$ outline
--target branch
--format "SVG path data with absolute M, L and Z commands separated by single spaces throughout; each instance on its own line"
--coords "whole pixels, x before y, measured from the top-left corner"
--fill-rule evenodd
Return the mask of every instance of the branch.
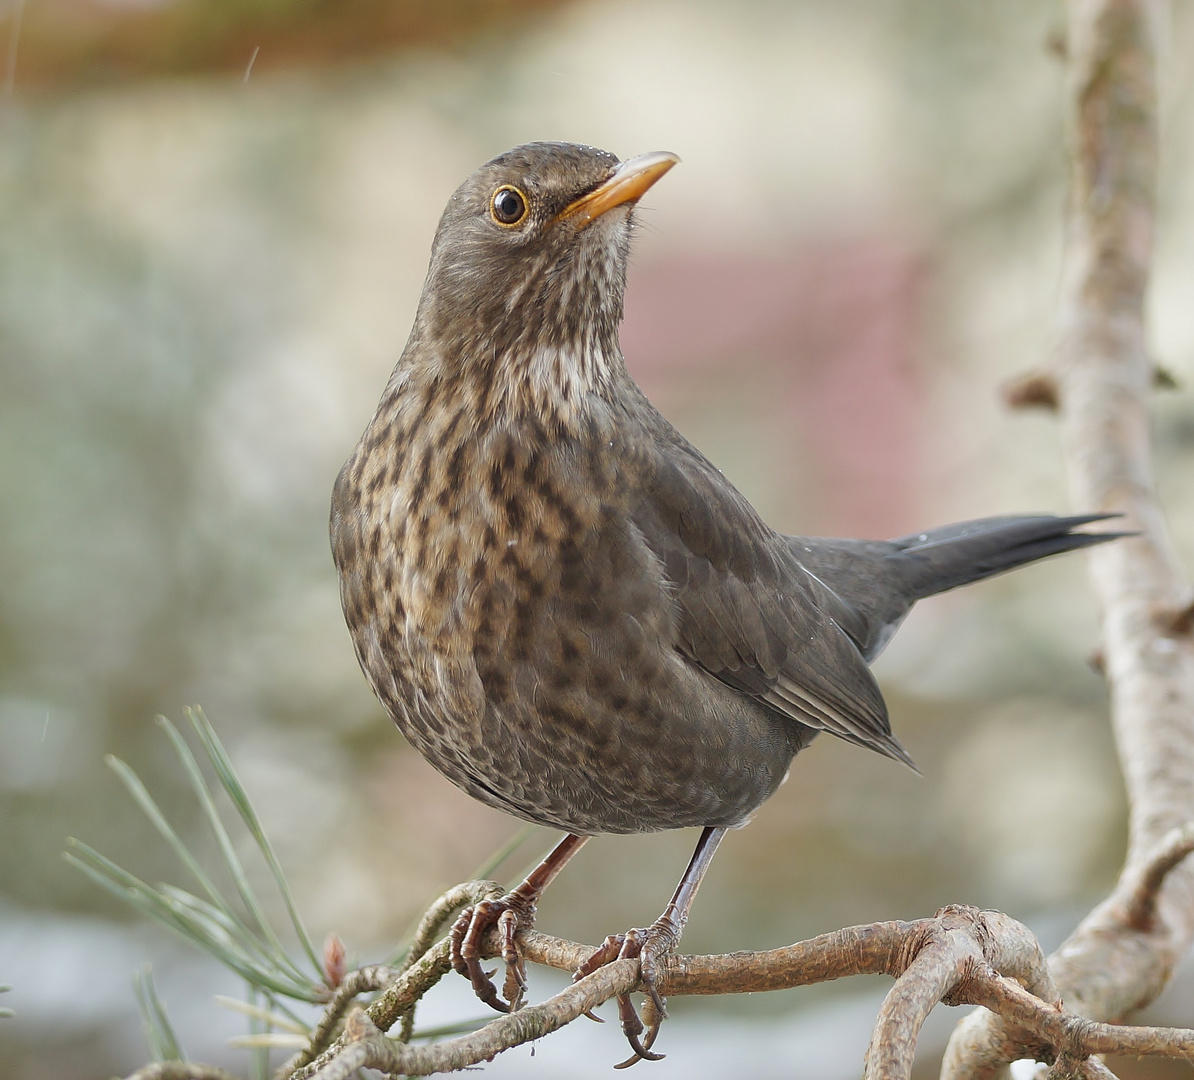
M 1141 866 L 1130 865 L 1126 867 L 1116 894 L 1121 907 L 1118 913 L 1125 925 L 1146 934 L 1155 930 L 1161 889 L 1169 875 L 1194 851 L 1194 824 L 1175 829 L 1158 844 L 1151 857 Z
M 436 900 L 423 915 L 401 968 L 396 969 L 383 965 L 372 965 L 349 973 L 330 999 L 320 1020 L 312 1031 L 307 1047 L 284 1065 L 277 1075 L 279 1080 L 287 1080 L 309 1065 L 330 1046 L 342 1018 L 360 994 L 391 988 L 384 1005 L 379 1006 L 376 1020 L 387 1028 L 401 1016 L 403 1041 L 409 1041 L 413 1028 L 414 1004 L 447 971 L 446 956 L 419 965 L 429 951 L 437 933 L 456 910 L 468 904 L 499 895 L 505 890 L 495 882 L 475 881 L 455 886 Z M 409 980 L 410 990 L 401 978 L 418 965 L 420 971 Z
M 541 1004 L 526 1007 L 498 1019 L 468 1035 L 427 1046 L 415 1046 L 387 1038 L 372 1021 L 368 1011 L 360 1010 L 350 1015 L 342 1045 L 332 1051 L 314 1073 L 297 1074 L 319 1080 L 348 1080 L 361 1068 L 374 1068 L 391 1074 L 424 1076 L 433 1073 L 454 1071 L 489 1059 L 501 1051 L 539 1038 L 554 1031 L 618 994 L 627 992 L 638 983 L 638 961 L 621 960 L 602 968 Z
M 867 1056 L 866 1080 L 910 1080 L 917 1038 L 925 1018 L 937 1002 L 985 1005 L 1043 1060 L 1058 1062 L 1055 1076 L 1098 1078 L 1109 1075 L 1090 1055 L 1108 1053 L 1186 1057 L 1194 1056 L 1194 1031 L 1156 1028 L 1127 1028 L 1095 1023 L 1062 1010 L 1044 956 L 1034 936 L 1023 925 L 1001 913 L 949 905 L 930 919 L 850 927 L 775 950 L 704 956 L 671 956 L 661 961 L 657 986 L 664 995 L 749 993 L 808 985 L 859 974 L 886 974 L 896 979 L 879 1015 Z M 364 1067 L 394 1075 L 427 1075 L 458 1070 L 487 1060 L 506 1049 L 544 1037 L 613 998 L 639 987 L 640 973 L 637 960 L 618 960 L 575 982 L 545 1002 L 507 1014 L 466 1035 L 420 1046 L 385 1035 L 450 968 L 446 938 L 400 970 L 378 965 L 348 973 L 313 1032 L 306 1050 L 278 1071 L 277 1080 L 348 1080 Z M 517 936 L 525 960 L 572 972 L 592 954 L 594 947 L 527 930 Z M 233 1080 L 228 1073 L 210 1066 L 171 1062 L 143 1068 L 128 1080 Z M 456 904 L 492 891 L 492 883 L 475 882 L 454 888 L 433 906 L 423 924 L 442 923 Z M 500 956 L 502 943 L 496 929 L 483 942 L 486 957 Z M 382 991 L 366 1008 L 350 1005 L 356 995 L 376 988 Z M 331 1038 L 347 1008 L 341 1033 Z
M 288 1076 L 311 1061 L 330 1044 L 340 1021 L 360 994 L 384 989 L 398 974 L 396 970 L 385 965 L 371 965 L 348 972 L 327 1003 L 323 1016 L 313 1029 L 306 1048 L 287 1063 L 279 1075 Z
M 848 928 L 779 949 L 708 956 L 674 956 L 662 961 L 658 985 L 664 995 L 746 993 L 807 985 L 859 974 L 887 974 L 897 979 L 881 1011 L 868 1054 L 867 1080 L 908 1080 L 916 1044 L 922 1021 L 940 999 L 952 1004 L 981 1004 L 1000 1013 L 1049 1060 L 1074 1061 L 1080 1069 L 1091 1054 L 1109 1052 L 1182 1056 L 1194 1053 L 1194 1031 L 1124 1028 L 1095 1024 L 1060 1010 L 1040 945 L 1026 928 L 1001 913 L 951 905 L 931 919 L 880 923 Z M 489 1059 L 503 1050 L 547 1035 L 606 1001 L 638 987 L 639 971 L 635 960 L 617 961 L 578 981 L 545 1002 L 503 1016 L 467 1035 L 420 1047 L 385 1036 L 385 1032 L 447 968 L 447 942 L 443 940 L 407 971 L 397 975 L 381 996 L 366 1009 L 353 1009 L 338 1040 L 315 1060 L 291 1073 L 293 1080 L 345 1080 L 361 1068 L 375 1068 L 391 1074 L 422 1075 L 457 1070 Z M 591 953 L 594 947 L 525 930 L 517 939 L 525 960 L 573 972 Z M 501 943 L 495 930 L 484 941 L 486 956 L 500 956 Z
M 234 1075 L 216 1066 L 177 1061 L 168 1061 L 150 1064 L 129 1075 L 125 1080 L 239 1080 Z
M 1164 0 L 1069 0 L 1070 107 L 1074 146 L 1070 210 L 1056 352 L 1047 371 L 1030 376 L 1008 393 L 1019 404 L 1053 403 L 1058 410 L 1073 502 L 1085 510 L 1118 511 L 1140 535 L 1090 552 L 1093 585 L 1102 611 L 1104 669 L 1109 682 L 1112 720 L 1130 804 L 1129 846 L 1123 871 L 1112 895 L 1089 915 L 1048 962 L 1057 986 L 1072 1010 L 1094 1019 L 1115 1019 L 1154 1001 L 1194 937 L 1194 868 L 1182 862 L 1191 849 L 1190 823 L 1194 822 L 1194 663 L 1190 590 L 1172 551 L 1153 481 L 1149 444 L 1149 401 L 1155 373 L 1145 346 L 1143 307 L 1153 243 L 1157 148 L 1156 53 L 1167 10 Z M 942 1080 L 986 1080 L 1015 1058 L 1035 1056 L 1032 1043 L 987 1012 L 964 1019 L 947 1049 Z

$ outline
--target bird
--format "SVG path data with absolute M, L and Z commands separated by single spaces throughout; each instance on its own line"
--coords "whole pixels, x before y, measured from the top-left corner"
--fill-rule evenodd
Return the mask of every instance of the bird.
M 656 1005 L 648 1028 L 624 994 L 618 1012 L 635 1061 L 663 1056 L 651 1049 L 666 1007 L 656 988 L 660 962 L 677 944 L 701 879 L 726 831 L 743 825 L 786 779 L 794 757 L 822 731 L 911 766 L 912 760 L 893 734 L 885 702 L 869 667 L 916 601 L 1056 553 L 1101 543 L 1124 534 L 1081 530 L 1111 514 L 1009 516 L 950 525 L 887 541 L 786 536 L 769 527 L 728 478 L 660 414 L 629 374 L 618 340 L 638 200 L 680 160 L 668 151 L 625 159 L 587 145 L 539 141 L 514 148 L 481 165 L 450 197 L 432 243 L 429 268 L 411 332 L 370 423 L 334 483 L 330 532 L 346 621 L 361 670 L 408 741 L 445 777 L 485 804 L 567 835 L 518 888 L 466 909 L 451 929 L 451 961 L 484 1002 L 502 1011 L 518 1008 L 527 986 L 516 934 L 532 924 L 541 893 L 590 836 L 701 827 L 697 849 L 667 908 L 653 925 L 609 936 L 577 973 L 578 978 L 619 957 L 638 957 L 641 989 Z M 507 970 L 502 996 L 481 966 L 482 939 L 496 925 Z

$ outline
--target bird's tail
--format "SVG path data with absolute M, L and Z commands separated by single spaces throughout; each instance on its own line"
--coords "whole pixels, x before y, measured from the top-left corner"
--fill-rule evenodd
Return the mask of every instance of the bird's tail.
M 828 590 L 821 599 L 838 625 L 850 636 L 868 662 L 876 658 L 916 601 L 1055 554 L 1103 543 L 1133 533 L 1076 531 L 1082 526 L 1120 516 L 1113 514 L 1090 514 L 1066 517 L 1046 516 L 995 517 L 948 525 L 889 541 L 871 541 L 791 537 L 788 542 L 799 563 Z
M 1015 516 L 988 518 L 945 526 L 891 541 L 908 599 L 917 600 L 980 580 L 1051 555 L 1090 546 L 1133 534 L 1129 532 L 1077 532 L 1078 527 L 1120 516 L 1116 514 L 1101 513 L 1066 517 L 1046 516 Z

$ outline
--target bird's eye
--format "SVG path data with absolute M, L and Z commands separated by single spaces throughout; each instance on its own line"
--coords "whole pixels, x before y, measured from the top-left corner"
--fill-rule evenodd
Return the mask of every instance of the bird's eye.
M 492 196 L 490 210 L 493 220 L 497 223 L 504 226 L 516 226 L 524 220 L 528 212 L 526 198 L 520 190 L 510 185 L 505 185 L 497 189 Z

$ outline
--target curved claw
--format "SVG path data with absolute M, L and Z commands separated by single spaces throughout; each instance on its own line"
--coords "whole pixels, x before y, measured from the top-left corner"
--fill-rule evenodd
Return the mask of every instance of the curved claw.
M 450 961 L 454 970 L 468 978 L 478 998 L 496 1011 L 507 1013 L 516 1010 L 526 990 L 525 967 L 515 945 L 515 936 L 518 930 L 533 919 L 533 913 L 521 912 L 505 899 L 482 901 L 463 910 L 450 930 Z M 495 971 L 486 972 L 481 966 L 482 944 L 486 932 L 496 925 L 502 932 L 502 955 L 506 965 L 506 975 L 503 988 L 507 1000 L 503 1000 L 492 980 Z
M 659 1030 L 659 1022 L 652 1024 L 649 1028 L 645 1028 L 628 995 L 620 995 L 618 1001 L 623 1033 L 630 1045 L 633 1052 L 631 1057 L 613 1067 L 617 1069 L 629 1068 L 641 1060 L 657 1061 L 663 1059 L 666 1055 L 652 1052 L 651 1048 Z M 645 1041 L 639 1041 L 644 1029 L 648 1035 Z
M 668 1018 L 665 999 L 659 994 L 656 984 L 656 976 L 654 972 L 649 975 L 644 972 L 640 977 L 643 987 L 643 991 L 650 1000 L 655 1009 L 657 1015 L 661 1021 Z M 656 1030 L 659 1024 L 655 1024 Z
M 509 1011 L 516 1011 L 520 1006 L 527 990 L 525 962 L 518 951 L 515 941 L 515 936 L 520 926 L 519 915 L 515 910 L 508 908 L 499 915 L 498 925 L 502 938 L 502 955 L 506 968 L 503 992 L 509 1004 Z
M 574 982 L 616 960 L 638 958 L 640 965 L 640 983 L 642 991 L 650 1000 L 654 1013 L 653 1023 L 645 1027 L 627 993 L 618 997 L 619 1015 L 623 1032 L 633 1051 L 631 1057 L 615 1066 L 618 1070 L 627 1068 L 642 1060 L 660 1060 L 667 1055 L 652 1052 L 651 1048 L 659 1031 L 661 1021 L 667 1017 L 665 1001 L 656 986 L 659 960 L 675 946 L 678 935 L 670 920 L 661 919 L 647 929 L 632 929 L 623 934 L 610 935 L 574 973 Z

